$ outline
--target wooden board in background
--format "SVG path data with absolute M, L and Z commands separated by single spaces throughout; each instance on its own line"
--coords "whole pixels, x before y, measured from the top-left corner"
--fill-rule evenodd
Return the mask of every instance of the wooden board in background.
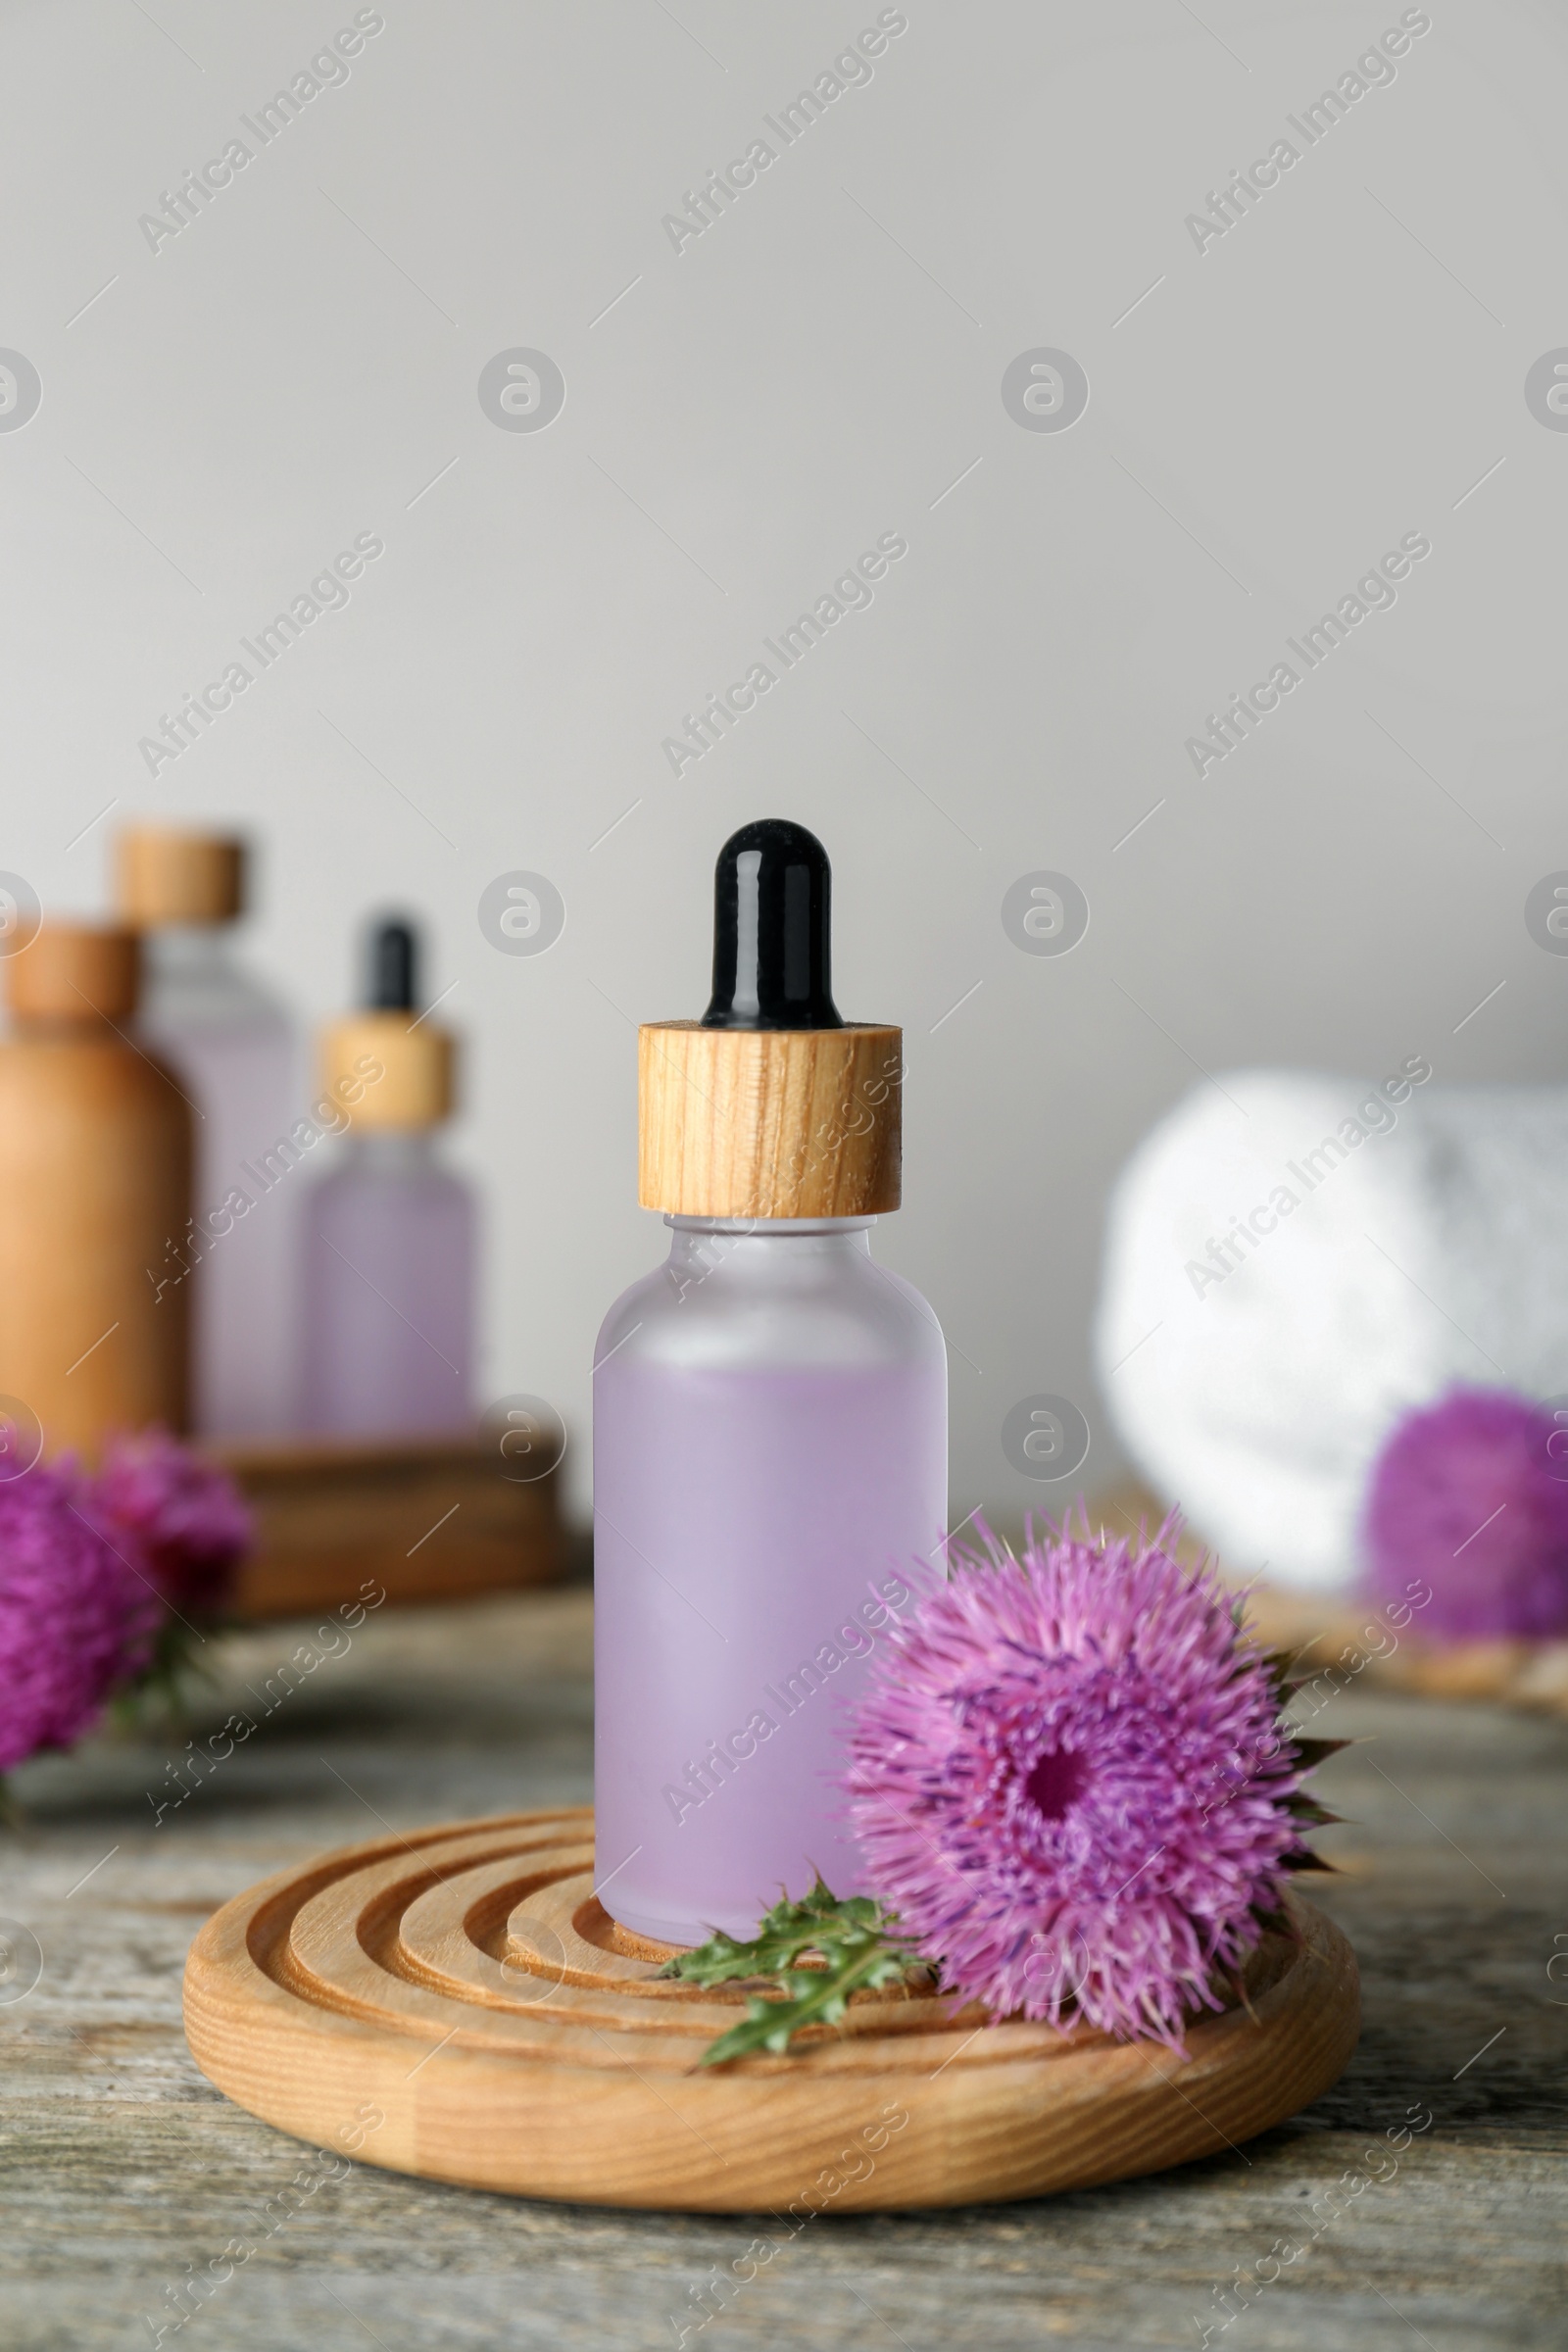
M 1263 1646 L 1297 1653 L 1299 1674 L 1309 1679 L 1332 1672 L 1343 1682 L 1356 1681 L 1440 1698 L 1490 1700 L 1568 1716 L 1568 1641 L 1500 1640 L 1439 1643 L 1424 1635 L 1417 1617 L 1399 1634 L 1396 1649 L 1386 1649 L 1392 1629 L 1378 1623 L 1377 1605 L 1347 1590 L 1317 1592 L 1264 1582 L 1250 1584 L 1249 1620 Z M 1141 1522 L 1153 1532 L 1165 1510 L 1149 1490 L 1130 1482 L 1093 1497 L 1086 1506 L 1090 1525 L 1114 1537 L 1134 1534 Z M 1195 1562 L 1206 1548 L 1198 1531 L 1187 1530 L 1178 1547 L 1179 1557 Z M 1222 1559 L 1218 1565 L 1229 1583 L 1250 1583 L 1231 1573 Z
M 504 1477 L 495 1446 L 476 1440 L 367 1445 L 301 1441 L 209 1448 L 235 1476 L 260 1522 L 257 1546 L 242 1570 L 233 1614 L 247 1621 L 307 1613 L 354 1600 L 368 1579 L 379 1583 L 391 1604 L 444 1601 L 555 1582 L 566 1571 L 566 1541 L 561 1520 L 559 1470 L 527 1483 Z

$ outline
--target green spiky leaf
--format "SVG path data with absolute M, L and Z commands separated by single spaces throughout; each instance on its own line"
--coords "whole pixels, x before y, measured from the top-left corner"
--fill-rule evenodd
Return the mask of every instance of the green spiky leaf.
M 1299 1648 L 1270 1650 L 1262 1654 L 1262 1663 L 1282 1702 L 1290 1695 L 1303 1687 L 1300 1682 L 1291 1679 L 1301 1654 Z
M 1282 1800 L 1284 1810 L 1289 1811 L 1296 1820 L 1313 1826 L 1326 1826 L 1340 1824 L 1345 1819 L 1321 1804 L 1319 1800 L 1304 1789 L 1298 1789 Z
M 216 1676 L 198 1654 L 208 1637 L 171 1610 L 160 1624 L 151 1656 L 140 1672 L 114 1693 L 110 1717 L 117 1728 L 135 1737 L 182 1724 L 216 1685 Z M 227 1630 L 217 1620 L 208 1622 L 208 1634 Z
M 756 1938 L 742 1942 L 719 1931 L 695 1950 L 675 1956 L 662 1975 L 703 1986 L 756 1982 L 760 1988 L 748 2001 L 746 2017 L 709 2046 L 699 2063 L 708 2067 L 762 2049 L 782 2054 L 797 2032 L 809 2025 L 834 2025 L 842 2019 L 854 1993 L 904 1983 L 912 1972 L 928 1967 L 891 1917 L 870 1897 L 836 1898 L 818 1875 L 808 1894 L 796 1901 L 784 1895 L 761 1920 Z

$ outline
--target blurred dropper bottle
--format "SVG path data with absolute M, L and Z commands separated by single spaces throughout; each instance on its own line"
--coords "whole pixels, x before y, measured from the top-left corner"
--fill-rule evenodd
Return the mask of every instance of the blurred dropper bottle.
M 0 1481 L 24 1474 L 39 1453 L 76 1452 L 93 1461 L 106 1436 L 158 1421 L 178 1432 L 186 1427 L 188 1285 L 165 1270 L 189 1217 L 192 1116 L 180 1085 L 164 1062 L 129 1039 L 138 985 L 138 942 L 131 930 L 48 921 L 3 964 L 10 1022 L 0 1054 Z
M 297 1031 L 283 1004 L 232 956 L 232 930 L 245 908 L 246 848 L 242 840 L 203 831 L 145 825 L 124 830 L 119 838 L 116 880 L 120 919 L 143 936 L 143 974 L 138 1029 L 175 1072 L 193 1104 L 196 1145 L 191 1226 L 163 1272 L 185 1275 L 192 1312 L 192 1420 L 202 1435 L 235 1438 L 277 1435 L 293 1426 L 296 1340 L 292 1322 L 301 1181 L 281 1181 L 301 1154 L 289 1133 L 302 1113 Z
M 468 1184 L 438 1164 L 433 1140 L 453 1105 L 454 1038 L 417 1010 L 417 940 L 409 922 L 380 922 L 372 932 L 368 1008 L 328 1025 L 321 1043 L 322 1095 L 343 1104 L 350 1125 L 339 1165 L 313 1185 L 306 1197 L 304 1426 L 317 1434 L 373 1438 L 466 1433 L 471 1428 L 475 1207 Z

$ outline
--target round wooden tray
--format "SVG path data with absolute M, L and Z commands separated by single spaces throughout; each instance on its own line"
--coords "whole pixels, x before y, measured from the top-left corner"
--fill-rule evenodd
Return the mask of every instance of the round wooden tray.
M 1163 2169 L 1239 2142 L 1307 2104 L 1340 2075 L 1358 2038 L 1355 1958 L 1337 1927 L 1306 1903 L 1294 1903 L 1301 1940 L 1265 1937 L 1247 1973 L 1250 2004 L 1195 2025 L 1184 2064 L 1163 2047 L 1016 2022 L 987 2027 L 983 2011 L 934 1996 L 859 1996 L 840 2029 L 820 2030 L 787 2053 L 694 2072 L 701 2051 L 739 2015 L 740 1991 L 706 1992 L 658 1976 L 662 1951 L 615 1926 L 591 1891 L 593 1814 L 583 1809 L 456 1824 L 345 1849 L 267 1882 L 224 1905 L 197 1936 L 185 1972 L 185 2027 L 198 2065 L 236 2103 L 302 2139 L 398 2171 L 529 2196 L 620 2206 L 719 2211 L 892 2209 L 1022 2198 Z

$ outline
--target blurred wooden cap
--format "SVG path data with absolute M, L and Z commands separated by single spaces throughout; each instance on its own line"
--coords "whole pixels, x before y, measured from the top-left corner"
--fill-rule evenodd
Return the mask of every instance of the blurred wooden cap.
M 676 1214 L 728 1218 L 809 1219 L 884 1213 L 900 1206 L 902 1160 L 902 1029 L 892 1025 L 853 1023 L 834 1030 L 709 1029 L 690 1021 L 644 1024 L 639 1033 L 639 1199 L 642 1205 Z
M 136 933 L 128 928 L 44 921 L 27 948 L 4 961 L 6 996 L 13 1011 L 24 1017 L 86 1020 L 96 1015 L 118 1020 L 129 1016 L 135 1009 L 140 976 L 140 948 Z
M 126 923 L 142 929 L 172 924 L 220 924 L 234 919 L 243 909 L 246 851 L 243 840 L 201 831 L 147 825 L 123 829 L 117 843 L 116 892 L 120 914 Z
M 357 1130 L 419 1130 L 438 1125 L 450 1115 L 454 1104 L 454 1039 L 426 1020 L 413 1028 L 407 1011 L 369 1009 L 347 1015 L 327 1025 L 322 1034 L 319 1068 L 322 1087 Z

